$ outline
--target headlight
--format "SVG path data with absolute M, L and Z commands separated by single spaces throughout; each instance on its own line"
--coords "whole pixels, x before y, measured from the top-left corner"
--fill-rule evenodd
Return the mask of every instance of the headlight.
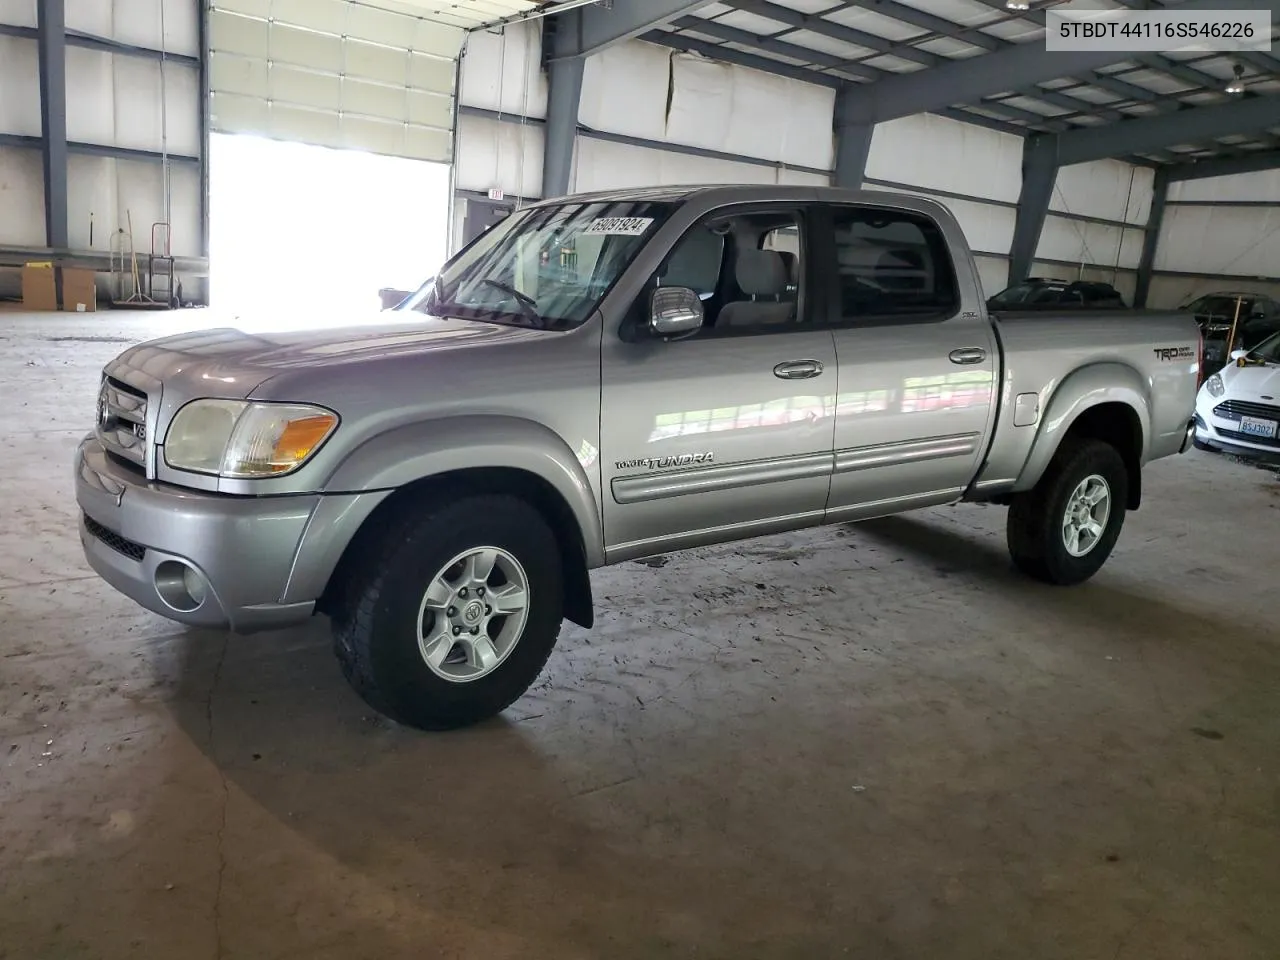
M 1216 398 L 1220 397 L 1224 394 L 1225 390 L 1224 384 L 1220 375 L 1215 373 L 1205 381 L 1205 387 L 1210 396 Z
M 175 416 L 165 436 L 164 458 L 167 465 L 175 469 L 232 478 L 253 478 L 285 475 L 303 465 L 329 437 L 338 424 L 338 416 L 327 409 L 309 405 L 203 399 L 188 403 Z

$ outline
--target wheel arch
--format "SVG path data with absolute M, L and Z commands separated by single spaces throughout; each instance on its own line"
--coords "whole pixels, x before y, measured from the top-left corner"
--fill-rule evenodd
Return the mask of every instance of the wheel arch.
M 1037 436 L 1012 492 L 1022 492 L 1034 488 L 1067 438 L 1089 438 L 1106 442 L 1118 451 L 1125 463 L 1128 480 L 1127 509 L 1138 510 L 1142 496 L 1142 469 L 1150 440 L 1150 397 L 1145 383 L 1134 369 L 1123 364 L 1107 363 L 1086 367 L 1065 378 L 1050 399 Z
M 366 539 L 381 532 L 404 504 L 418 498 L 501 492 L 521 497 L 540 510 L 551 526 L 560 545 L 566 585 L 566 616 L 573 622 L 590 628 L 594 618 L 588 570 L 604 564 L 602 527 L 597 498 L 587 475 L 593 445 L 584 437 L 577 455 L 559 435 L 541 423 L 510 416 L 467 416 L 409 424 L 378 434 L 350 452 L 331 474 L 325 491 L 337 495 L 353 491 L 390 491 L 357 528 L 326 577 L 319 605 L 322 609 L 333 601 L 334 588 Z
M 408 505 L 432 499 L 457 498 L 481 494 L 508 494 L 526 501 L 544 516 L 559 545 L 565 593 L 565 617 L 586 629 L 594 625 L 594 610 L 587 549 L 573 509 L 550 481 L 531 471 L 509 467 L 467 467 L 415 479 L 398 488 L 378 504 L 357 530 L 343 551 L 328 578 L 317 604 L 319 612 L 331 612 L 354 564 L 361 562 L 371 545 L 392 527 Z

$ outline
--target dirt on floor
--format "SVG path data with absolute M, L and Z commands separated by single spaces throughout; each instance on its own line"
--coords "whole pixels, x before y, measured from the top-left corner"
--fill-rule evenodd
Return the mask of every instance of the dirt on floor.
M 429 958 L 620 960 L 661 957 L 1008 960 L 1275 960 L 1280 946 L 1280 648 L 1275 583 L 1280 564 L 1280 481 L 1252 467 L 1198 451 L 1153 466 L 1112 561 L 1092 583 L 1070 590 L 1046 588 L 1011 573 L 1003 544 L 1003 509 L 966 506 L 707 549 L 595 574 L 598 627 L 567 630 L 539 685 L 497 721 L 450 735 L 400 729 L 375 715 L 343 684 L 323 624 L 251 638 L 188 630 L 139 609 L 92 576 L 79 553 L 70 453 L 92 420 L 99 367 L 130 341 L 211 320 L 200 313 L 129 317 L 106 312 L 90 317 L 0 317 L 0 479 L 5 507 L 0 533 L 0 957 L 21 960 L 148 958 Z

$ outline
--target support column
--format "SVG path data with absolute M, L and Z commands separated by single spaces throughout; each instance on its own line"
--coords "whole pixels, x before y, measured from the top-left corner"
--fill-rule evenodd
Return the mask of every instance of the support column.
M 1051 135 L 1035 135 L 1025 138 L 1022 168 L 1022 183 L 1010 256 L 1010 284 L 1017 283 L 1029 276 L 1033 267 L 1036 252 L 1047 215 L 1059 167 L 1057 159 L 1057 139 Z
M 1146 308 L 1158 245 L 1166 207 L 1169 185 L 1169 171 L 1161 167 L 1155 174 L 1150 212 L 1144 237 L 1144 243 L 1137 275 L 1134 302 L 1136 308 Z
M 575 53 L 580 46 L 578 35 L 581 31 L 581 10 L 575 10 L 547 18 L 543 40 L 551 54 L 547 63 L 548 80 L 548 103 L 545 130 L 542 199 L 564 196 L 569 192 L 584 72 L 585 59 Z
M 874 129 L 874 124 L 849 124 L 837 128 L 834 179 L 835 186 L 851 189 L 858 189 L 862 187 Z
M 847 86 L 838 92 L 835 110 L 835 165 L 833 173 L 833 186 L 849 189 L 860 189 L 863 183 L 875 125 L 852 98 L 866 95 Z
M 211 100 L 210 61 L 211 57 L 208 28 L 209 4 L 203 0 L 195 0 L 198 4 L 198 94 L 199 99 L 198 120 L 200 127 L 200 167 L 199 171 L 200 207 L 200 255 L 207 259 L 210 255 L 210 168 L 209 163 L 210 141 L 210 110 Z
M 44 205 L 47 246 L 57 251 L 65 251 L 69 246 L 68 225 L 68 184 L 66 104 L 66 55 L 65 0 L 42 0 L 38 5 L 38 70 L 42 132 L 41 148 L 44 183 Z

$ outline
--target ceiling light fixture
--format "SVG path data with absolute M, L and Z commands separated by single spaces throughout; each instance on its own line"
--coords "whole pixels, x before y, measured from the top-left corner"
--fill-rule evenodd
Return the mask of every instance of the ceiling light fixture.
M 1006 0 L 1005 5 L 1007 9 L 1015 11 L 1026 11 L 1030 9 L 1030 4 L 1029 0 Z
M 1245 91 L 1245 85 L 1243 79 L 1243 67 L 1239 64 L 1234 65 L 1234 78 L 1225 88 L 1225 93 L 1233 95 L 1242 95 Z

